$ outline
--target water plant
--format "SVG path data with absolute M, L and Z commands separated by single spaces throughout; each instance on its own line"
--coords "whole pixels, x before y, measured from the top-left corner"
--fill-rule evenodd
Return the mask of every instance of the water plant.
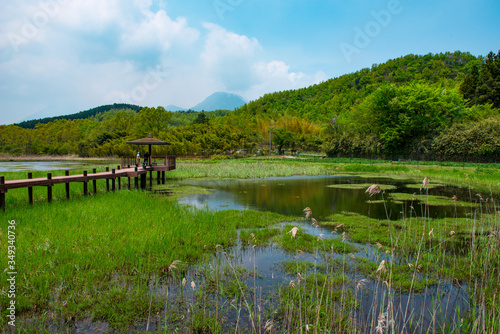
M 111 195 L 102 191 L 95 196 L 79 197 L 72 201 L 39 202 L 34 207 L 18 203 L 21 209 L 0 213 L 2 221 L 15 219 L 18 227 L 18 259 L 20 273 L 17 298 L 20 326 L 27 331 L 62 331 L 81 322 L 102 324 L 115 331 L 184 332 L 188 333 L 242 331 L 255 333 L 392 332 L 498 332 L 500 320 L 500 252 L 498 199 L 492 192 L 486 196 L 475 196 L 466 204 L 453 199 L 446 200 L 455 205 L 455 216 L 434 219 L 430 208 L 432 184 L 427 177 L 419 187 L 418 193 L 400 204 L 401 210 L 397 218 L 375 218 L 358 213 L 342 212 L 316 219 L 311 208 L 304 210 L 305 218 L 289 217 L 268 212 L 196 209 L 181 205 L 161 195 L 137 191 L 122 191 Z M 264 284 L 266 274 L 259 271 L 259 248 L 278 248 L 289 258 L 276 266 L 282 275 L 271 288 Z M 386 208 L 390 190 L 382 184 L 366 185 L 369 204 L 379 201 Z M 3 225 L 0 229 L 0 252 L 5 254 L 6 230 Z M 251 263 L 242 263 L 243 252 L 250 253 Z M 3 310 L 8 300 L 3 293 L 0 302 Z M 6 291 L 6 282 L 1 282 L 2 291 Z M 0 265 L 7 266 L 3 257 Z

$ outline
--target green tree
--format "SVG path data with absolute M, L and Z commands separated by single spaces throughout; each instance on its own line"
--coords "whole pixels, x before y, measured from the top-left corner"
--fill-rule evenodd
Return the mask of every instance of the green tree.
M 494 108 L 500 108 L 500 50 L 497 55 L 492 52 L 490 52 L 486 58 L 479 77 L 479 82 L 478 86 L 476 90 L 476 103 L 481 104 L 492 103 Z
M 475 104 L 474 103 L 476 91 L 478 85 L 479 77 L 479 71 L 476 65 L 473 65 L 472 69 L 470 74 L 466 76 L 460 87 L 460 91 L 465 99 L 469 101 L 469 105 Z
M 473 66 L 470 74 L 465 77 L 460 87 L 460 91 L 465 99 L 469 100 L 469 105 L 478 104 L 492 104 L 493 108 L 500 108 L 500 50 L 497 55 L 492 52 L 490 52 L 487 56 L 479 71 L 477 67 Z
M 442 128 L 451 124 L 462 116 L 464 111 L 464 102 L 457 90 L 448 90 L 438 86 L 432 86 L 425 84 L 410 84 L 401 87 L 387 86 L 378 89 L 372 96 L 371 100 L 374 119 L 378 129 L 382 143 L 388 154 L 404 154 L 410 146 L 411 142 L 427 136 Z
M 193 124 L 204 124 L 208 123 L 209 119 L 206 115 L 204 111 L 202 111 L 198 113 L 196 118 L 194 119 Z
M 139 132 L 140 135 L 146 135 L 150 133 L 154 136 L 158 135 L 160 131 L 165 131 L 168 127 L 170 119 L 171 121 L 172 116 L 171 112 L 167 111 L 161 106 L 154 108 L 146 107 L 141 110 L 137 116 L 137 120 L 136 128 Z
M 297 136 L 295 132 L 289 131 L 288 131 L 284 128 L 279 128 L 272 131 L 274 144 L 279 148 L 277 149 L 281 152 L 282 151 L 284 147 L 292 148 L 292 150 L 295 146 L 297 141 Z

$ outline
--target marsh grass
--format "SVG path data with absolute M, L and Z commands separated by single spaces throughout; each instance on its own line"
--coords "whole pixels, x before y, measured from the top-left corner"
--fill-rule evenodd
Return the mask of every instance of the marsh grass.
M 360 184 L 352 183 L 346 183 L 344 184 L 336 184 L 328 185 L 327 187 L 333 188 L 346 189 L 357 189 L 355 190 L 363 189 L 363 190 L 370 186 L 372 184 L 358 183 Z M 385 189 L 388 190 L 392 190 L 396 189 L 396 186 L 390 185 L 385 185 Z
M 113 327 L 127 327 L 151 312 L 157 311 L 163 300 L 147 295 L 148 279 L 153 276 L 166 277 L 172 274 L 172 262 L 178 261 L 176 270 L 183 270 L 184 264 L 194 263 L 212 255 L 218 245 L 226 247 L 236 244 L 238 227 L 262 227 L 284 220 L 283 216 L 269 213 L 229 211 L 216 213 L 205 210 L 196 210 L 172 203 L 163 197 L 135 191 L 121 191 L 116 193 L 101 194 L 71 201 L 55 201 L 51 203 L 42 203 L 14 212 L 0 213 L 3 221 L 15 220 L 17 236 L 17 271 L 24 274 L 18 276 L 17 310 L 19 315 L 40 314 L 50 310 L 52 319 L 81 319 L 89 316 L 97 321 L 105 320 Z M 0 231 L 0 240 L 7 240 L 5 224 Z M 6 309 L 7 297 L 4 293 L 1 300 L 2 309 Z M 6 268 L 6 257 L 2 257 L 1 267 Z M 6 244 L 2 242 L 1 251 L 6 254 Z M 6 284 L 5 279 L 1 285 L 5 292 Z M 109 302 L 118 307 L 111 309 Z M 133 309 L 125 305 L 134 304 Z M 2 316 L 2 325 L 6 318 Z
M 462 201 L 457 201 L 447 197 L 434 195 L 423 195 L 415 193 L 414 194 L 404 193 L 392 193 L 392 192 L 387 195 L 386 201 L 391 201 L 403 204 L 408 201 L 413 201 L 416 205 L 421 202 L 425 202 L 427 205 L 434 206 L 450 206 L 457 205 L 465 207 L 476 206 L 480 203 L 474 203 Z
M 312 210 L 301 223 L 330 227 L 334 235 L 328 238 L 314 233 L 306 233 L 300 224 L 276 225 L 298 219 L 270 213 L 255 212 L 195 210 L 176 204 L 160 195 L 131 191 L 77 198 L 73 201 L 55 201 L 51 204 L 41 201 L 32 207 L 21 204 L 14 210 L 0 214 L 2 221 L 17 220 L 17 259 L 19 275 L 17 301 L 20 322 L 27 332 L 62 331 L 80 319 L 90 319 L 95 323 L 104 323 L 116 332 L 135 331 L 202 333 L 242 332 L 261 333 L 389 332 L 394 333 L 453 333 L 474 332 L 495 333 L 500 330 L 500 253 L 498 199 L 492 196 L 471 198 L 471 202 L 463 206 L 454 201 L 457 211 L 468 210 L 467 218 L 432 219 L 429 210 L 430 196 L 424 186 L 419 201 L 410 199 L 398 220 L 376 219 L 352 213 L 335 214 L 320 222 L 313 219 Z M 238 228 L 240 243 L 253 250 L 271 242 L 292 255 L 293 260 L 281 263 L 281 269 L 292 279 L 277 286 L 273 292 L 263 296 L 259 287 L 258 256 L 254 253 L 252 270 L 241 267 L 231 249 L 238 244 Z M 0 252 L 5 254 L 6 230 L 3 225 L 0 231 Z M 382 192 L 373 194 L 370 200 L 388 200 Z M 302 261 L 302 253 L 312 255 L 315 261 Z M 232 175 L 235 166 L 231 166 L 219 175 Z M 3 293 L 0 302 L 3 310 L 9 300 Z M 418 308 L 414 309 L 413 300 L 420 300 Z M 1 287 L 4 292 L 7 286 L 4 280 Z M 217 161 L 210 166 L 221 168 Z M 0 264 L 5 267 L 5 256 Z
M 169 172 L 169 177 L 177 179 L 192 178 L 236 178 L 240 179 L 253 178 L 261 178 L 282 176 L 303 175 L 319 175 L 328 173 L 326 168 L 323 164 L 311 163 L 304 163 L 301 161 L 292 161 L 253 159 L 247 159 L 243 160 L 223 160 L 207 162 L 197 161 L 180 161 L 177 166 L 176 170 Z
M 242 243 L 247 245 L 264 246 L 268 245 L 271 241 L 271 238 L 282 233 L 282 230 L 278 228 L 262 228 L 258 229 L 252 228 L 254 229 L 244 229 L 240 231 L 239 238 Z
M 345 245 L 340 238 L 334 238 L 323 240 L 317 236 L 312 235 L 308 233 L 303 232 L 301 228 L 298 228 L 298 232 L 294 238 L 288 233 L 294 226 L 287 224 L 284 228 L 282 233 L 274 238 L 274 239 L 280 246 L 283 250 L 294 253 L 297 250 L 304 252 L 314 253 L 317 252 L 323 252 L 326 250 L 341 254 L 346 253 L 351 253 L 355 251 L 357 247 L 350 245 Z

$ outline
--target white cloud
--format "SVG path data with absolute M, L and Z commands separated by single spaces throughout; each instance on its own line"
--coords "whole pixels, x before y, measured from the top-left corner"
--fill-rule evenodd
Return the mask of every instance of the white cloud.
M 17 113 L 1 113 L 0 124 L 17 121 L 41 110 L 46 110 L 50 116 L 73 113 L 104 104 L 123 102 L 152 106 L 174 104 L 184 107 L 192 107 L 214 92 L 223 91 L 238 93 L 250 100 L 274 91 L 302 87 L 324 80 L 321 73 L 314 76 L 290 69 L 289 65 L 280 60 L 269 61 L 266 51 L 256 38 L 233 32 L 213 23 L 202 23 L 204 30 L 198 31 L 183 17 L 173 18 L 166 13 L 164 2 L 158 0 L 137 0 L 129 1 L 107 0 L 43 0 L 49 7 L 44 8 L 40 5 L 5 5 L 10 14 L 0 13 L 0 105 Z M 23 38 L 17 48 L 13 48 L 6 33 L 16 33 Z M 32 36 L 21 35 L 31 21 L 36 29 Z M 48 18 L 34 24 L 34 17 Z
M 11 15 L 1 14 L 0 29 L 0 74 L 2 78 L 0 85 L 0 104 L 16 110 L 16 114 L 1 114 L 0 124 L 14 122 L 46 108 L 51 115 L 72 113 L 102 104 L 118 102 L 117 97 L 130 95 L 129 101 L 142 105 L 162 105 L 176 86 L 185 87 L 182 76 L 159 78 L 158 73 L 150 74 L 161 64 L 182 64 L 186 58 L 176 58 L 185 51 L 190 52 L 200 33 L 190 26 L 185 18 L 169 18 L 161 3 L 156 11 L 150 9 L 152 2 L 148 0 L 135 0 L 131 2 L 112 0 L 47 0 L 37 6 L 29 5 L 8 6 Z M 20 35 L 19 43 L 14 48 L 7 33 Z M 43 17 L 37 24 L 36 17 Z M 26 35 L 25 30 L 31 33 Z
M 327 79 L 326 74 L 321 71 L 312 76 L 305 74 L 302 72 L 291 72 L 289 65 L 282 61 L 273 60 L 269 62 L 263 62 L 263 61 L 255 63 L 253 68 L 254 76 L 259 79 L 244 92 L 240 93 L 249 100 L 255 99 L 267 93 L 278 91 L 301 88 L 318 83 Z
M 123 26 L 128 21 L 129 17 L 124 10 L 125 8 L 120 0 L 73 0 L 71 1 L 57 1 L 61 3 L 60 13 L 57 15 L 57 19 L 62 26 L 81 32 L 101 32 L 113 25 Z
M 120 49 L 127 53 L 131 52 L 134 53 L 138 50 L 144 50 L 158 48 L 162 51 L 166 51 L 171 48 L 174 43 L 182 45 L 187 45 L 191 44 L 197 40 L 199 36 L 199 32 L 192 28 L 188 27 L 187 22 L 185 18 L 177 18 L 175 21 L 169 18 L 165 11 L 161 10 L 156 13 L 148 12 L 143 21 L 131 26 L 122 34 L 120 44 Z
M 252 37 L 251 39 L 244 35 L 239 35 L 233 32 L 229 32 L 223 28 L 215 24 L 209 23 L 203 23 L 203 25 L 209 32 L 205 42 L 204 50 L 201 55 L 201 58 L 205 63 L 208 66 L 221 62 L 229 58 L 250 59 L 254 57 L 256 53 L 262 49 L 257 39 Z
M 277 61 L 276 60 L 266 63 L 259 63 L 255 66 L 258 73 L 260 77 L 264 80 L 275 79 L 280 80 L 284 80 L 293 84 L 295 82 L 299 80 L 305 76 L 303 73 L 299 72 L 300 73 L 289 72 L 289 66 L 282 61 Z
M 214 77 L 221 82 L 225 90 L 244 90 L 251 86 L 256 79 L 252 70 L 254 62 L 261 57 L 263 49 L 256 38 L 251 38 L 231 32 L 215 24 L 209 23 L 203 23 L 203 25 L 208 31 L 205 41 L 203 50 L 200 56 L 202 63 L 204 74 L 208 77 Z

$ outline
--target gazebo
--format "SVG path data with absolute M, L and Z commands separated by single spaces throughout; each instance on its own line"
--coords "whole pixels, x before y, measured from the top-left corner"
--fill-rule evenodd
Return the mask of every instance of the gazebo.
M 157 181 L 160 185 L 160 173 L 161 175 L 161 183 L 165 184 L 165 172 L 176 169 L 176 156 L 157 156 L 153 158 L 157 160 L 152 163 L 152 145 L 170 145 L 172 144 L 155 138 L 150 134 L 145 138 L 125 142 L 128 144 L 133 145 L 148 145 L 148 153 L 149 155 L 147 163 L 144 163 L 142 170 L 138 171 L 137 161 L 135 156 L 121 157 L 121 168 L 131 168 L 131 166 L 136 166 L 134 171 L 129 174 L 134 177 L 141 176 L 141 188 L 146 188 L 146 173 L 149 172 L 150 176 L 150 187 L 152 184 L 152 172 L 157 172 Z
M 154 145 L 171 145 L 171 143 L 160 140 L 155 138 L 150 134 L 145 138 L 139 139 L 126 142 L 127 144 L 136 145 L 148 145 L 149 150 L 148 151 L 149 155 L 148 162 L 149 167 L 151 164 L 151 154 L 152 150 L 151 146 Z

